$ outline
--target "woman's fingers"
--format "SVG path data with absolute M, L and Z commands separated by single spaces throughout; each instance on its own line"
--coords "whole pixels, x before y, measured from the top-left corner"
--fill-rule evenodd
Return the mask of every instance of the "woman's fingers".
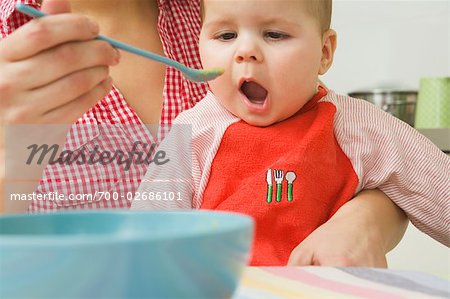
M 88 92 L 84 94 L 72 101 L 67 103 L 66 104 L 46 113 L 42 119 L 43 123 L 47 123 L 51 124 L 56 123 L 72 124 L 78 119 L 92 107 L 100 100 L 106 96 L 110 92 L 112 85 L 112 79 L 109 77 L 104 80 L 98 84 L 92 89 Z
M 92 90 L 96 86 L 109 77 L 109 67 L 99 66 L 97 67 L 93 67 L 75 72 L 64 77 L 52 83 L 31 91 L 29 93 L 34 102 L 39 104 L 36 108 L 39 113 L 45 114 L 76 99 Z
M 44 0 L 41 6 L 41 10 L 46 13 L 48 14 L 52 14 L 67 13 L 71 11 L 70 2 L 66 0 Z
M 24 60 L 11 63 L 7 66 L 9 70 L 9 80 L 16 82 L 21 82 L 20 89 L 35 89 L 51 83 L 60 79 L 68 74 L 81 70 L 97 66 L 111 66 L 118 63 L 120 56 L 119 51 L 115 49 L 109 44 L 103 41 L 93 40 L 94 41 L 76 42 L 67 43 L 45 51 L 29 59 Z
M 74 121 L 105 96 L 111 87 L 111 80 L 109 76 L 109 66 L 117 64 L 119 59 L 119 53 L 110 45 L 103 41 L 94 40 L 99 30 L 98 25 L 84 16 L 71 14 L 69 2 L 65 0 L 45 0 L 42 5 L 42 10 L 51 15 L 33 20 L 18 29 L 8 36 L 0 41 L 0 121 L 4 123 L 69 123 Z
M 93 39 L 98 35 L 99 29 L 98 24 L 84 16 L 73 14 L 60 14 L 45 17 L 33 20 L 18 29 L 6 39 L 0 41 L 0 56 L 2 61 L 11 62 L 22 60 L 35 55 L 40 52 L 54 47 L 61 44 L 73 41 L 81 41 Z
M 303 250 L 302 245 L 298 245 L 292 252 L 289 258 L 288 265 L 289 266 L 306 266 L 313 265 L 313 252 L 308 250 Z
M 20 100 L 11 100 L 9 106 L 4 107 L 2 119 L 7 123 L 46 123 L 48 120 L 39 120 L 46 114 L 79 99 L 83 95 L 88 93 L 98 85 L 109 77 L 108 67 L 94 67 L 73 73 L 53 83 L 31 91 L 22 92 Z M 61 121 L 56 121 L 56 123 L 62 123 L 66 119 L 66 115 L 60 114 Z M 93 105 L 102 98 L 96 98 L 91 101 Z M 85 113 L 90 107 L 84 110 Z

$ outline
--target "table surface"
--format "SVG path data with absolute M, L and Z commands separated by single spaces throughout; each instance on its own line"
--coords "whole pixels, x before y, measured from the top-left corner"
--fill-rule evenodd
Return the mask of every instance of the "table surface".
M 310 299 L 319 298 L 372 298 L 376 299 L 419 298 L 450 298 L 450 281 L 430 274 L 419 272 L 370 268 L 343 268 L 321 267 L 247 267 L 244 271 L 239 287 L 233 299 L 298 298 L 306 298 Z

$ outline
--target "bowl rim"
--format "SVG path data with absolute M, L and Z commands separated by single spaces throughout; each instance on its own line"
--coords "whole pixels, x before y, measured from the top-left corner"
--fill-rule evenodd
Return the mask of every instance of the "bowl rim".
M 147 242 L 158 242 L 163 241 L 201 238 L 214 235 L 232 233 L 237 231 L 249 229 L 253 235 L 254 226 L 255 226 L 253 218 L 247 215 L 235 212 L 208 210 L 182 210 L 160 211 L 140 211 L 118 210 L 111 211 L 107 210 L 92 210 L 88 211 L 74 211 L 60 212 L 48 214 L 13 214 L 0 216 L 0 224 L 5 219 L 33 217 L 33 218 L 56 217 L 66 216 L 73 217 L 80 215 L 88 215 L 94 217 L 100 215 L 125 215 L 125 217 L 130 217 L 137 214 L 142 215 L 153 215 L 172 214 L 172 216 L 181 215 L 198 215 L 202 216 L 213 215 L 217 216 L 222 220 L 218 229 L 210 230 L 196 230 L 188 231 L 184 230 L 177 233 L 172 233 L 167 235 L 161 234 L 156 235 L 140 233 L 134 234 L 87 234 L 38 235 L 28 234 L 0 234 L 0 248 L 21 245 L 21 246 L 30 245 L 42 247 L 49 247 L 54 245 L 70 247 L 75 246 L 87 246 L 105 244 L 117 244 Z M 228 219 L 235 221 L 223 221 Z

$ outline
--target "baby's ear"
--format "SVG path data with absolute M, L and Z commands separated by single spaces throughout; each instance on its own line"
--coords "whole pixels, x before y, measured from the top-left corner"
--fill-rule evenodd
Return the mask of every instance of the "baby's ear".
M 337 43 L 337 34 L 334 30 L 330 29 L 323 34 L 322 49 L 322 55 L 321 62 L 319 70 L 319 75 L 322 75 L 326 73 L 331 66 L 333 61 L 334 55 L 336 49 Z

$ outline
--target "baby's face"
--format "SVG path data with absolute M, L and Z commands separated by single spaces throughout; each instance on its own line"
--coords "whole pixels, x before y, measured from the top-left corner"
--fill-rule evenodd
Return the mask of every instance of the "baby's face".
M 303 1 L 271 0 L 205 0 L 203 25 L 200 37 L 200 54 L 204 68 L 221 67 L 225 69 L 224 74 L 210 83 L 211 89 L 219 100 L 228 110 L 248 123 L 257 126 L 267 126 L 290 117 L 294 114 L 316 93 L 319 73 L 324 72 L 321 65 L 323 42 L 318 23 L 308 12 Z

